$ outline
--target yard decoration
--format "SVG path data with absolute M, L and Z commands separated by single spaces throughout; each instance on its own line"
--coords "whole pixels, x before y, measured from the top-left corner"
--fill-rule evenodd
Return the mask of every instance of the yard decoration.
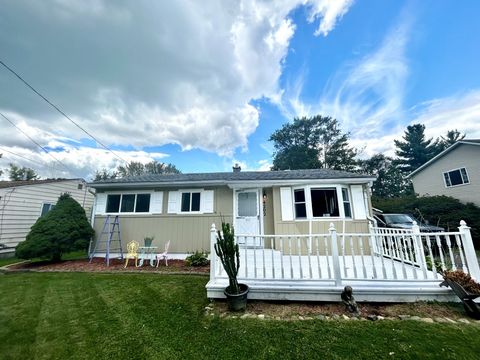
M 235 243 L 234 228 L 228 223 L 222 222 L 222 230 L 217 232 L 217 241 L 214 246 L 215 252 L 220 259 L 225 270 L 229 278 L 229 286 L 225 289 L 224 293 L 227 299 L 229 310 L 236 311 L 244 310 L 246 308 L 247 298 L 249 287 L 245 284 L 239 284 L 237 280 L 238 271 L 240 266 L 239 246 Z
M 358 316 L 360 315 L 360 311 L 356 302 L 353 296 L 353 290 L 351 286 L 346 286 L 341 294 L 341 297 L 342 301 L 345 305 L 348 312 L 355 314 L 353 315 Z
M 32 227 L 24 242 L 19 243 L 16 249 L 16 257 L 24 259 L 30 259 L 38 257 L 45 258 L 55 261 L 60 261 L 63 254 L 68 252 L 82 250 L 87 250 L 90 238 L 94 235 L 94 231 L 88 221 L 84 210 L 79 203 L 68 194 L 62 194 L 59 198 L 54 208 L 45 215 L 40 217 Z
M 480 320 L 480 306 L 473 300 L 480 296 L 480 285 L 473 280 L 470 275 L 465 273 L 461 270 L 449 271 L 448 270 L 443 272 L 444 281 L 439 286 L 449 286 L 460 299 L 462 301 L 465 311 L 471 317 Z

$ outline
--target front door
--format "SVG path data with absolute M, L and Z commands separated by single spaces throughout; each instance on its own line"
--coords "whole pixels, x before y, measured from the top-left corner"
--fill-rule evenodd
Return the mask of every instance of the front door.
M 247 190 L 237 191 L 236 195 L 235 224 L 235 233 L 239 235 L 260 235 L 260 220 L 259 193 L 257 189 Z M 247 246 L 262 246 L 262 242 L 260 238 L 251 236 L 241 236 L 238 240 L 239 244 Z

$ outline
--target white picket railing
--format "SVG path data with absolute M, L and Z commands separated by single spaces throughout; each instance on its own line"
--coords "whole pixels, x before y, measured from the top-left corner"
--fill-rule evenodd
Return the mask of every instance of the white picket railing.
M 240 261 L 239 278 L 248 283 L 248 280 L 264 280 L 273 281 L 280 280 L 329 281 L 340 287 L 343 280 L 383 281 L 387 280 L 400 281 L 439 281 L 441 277 L 440 271 L 448 269 L 462 269 L 476 279 L 480 279 L 480 270 L 469 229 L 463 220 L 457 232 L 422 233 L 416 224 L 412 230 L 391 229 L 370 227 L 370 232 L 365 234 L 351 233 L 337 233 L 332 223 L 328 234 L 290 235 L 235 235 L 237 243 L 262 244 L 262 246 L 240 246 Z M 217 234 L 216 226 L 212 223 L 211 236 L 211 279 L 227 277 L 214 250 Z

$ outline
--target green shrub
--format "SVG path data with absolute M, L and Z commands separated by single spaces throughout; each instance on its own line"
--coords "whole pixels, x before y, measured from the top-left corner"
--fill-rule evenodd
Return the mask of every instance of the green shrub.
M 381 198 L 372 198 L 372 202 L 373 206 L 380 209 L 386 213 L 409 213 L 422 220 L 427 221 L 432 225 L 437 225 L 445 228 L 446 231 L 458 231 L 458 228 L 460 220 L 465 220 L 467 224 L 471 229 L 472 237 L 476 248 L 480 248 L 480 208 L 472 203 L 463 204 L 458 200 L 451 197 L 443 196 L 425 196 L 419 197 L 413 196 L 389 199 Z
M 187 266 L 199 267 L 200 266 L 206 266 L 209 264 L 208 255 L 207 253 L 198 251 L 195 251 L 195 253 L 187 257 L 185 261 Z
M 32 227 L 24 242 L 20 243 L 16 249 L 16 257 L 24 259 L 30 259 L 38 257 L 51 259 L 53 261 L 57 261 L 61 260 L 62 254 L 73 251 L 86 250 L 88 246 L 89 239 L 93 236 L 94 232 L 88 221 L 84 210 L 77 201 L 67 194 L 63 194 L 59 198 L 55 207 L 45 215 L 39 218 Z

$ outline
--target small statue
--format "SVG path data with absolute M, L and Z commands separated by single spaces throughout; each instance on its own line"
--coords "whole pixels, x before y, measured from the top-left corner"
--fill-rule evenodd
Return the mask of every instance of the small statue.
M 353 296 L 353 290 L 351 286 L 346 286 L 341 294 L 341 297 L 342 301 L 345 305 L 347 310 L 351 313 L 358 315 L 360 314 L 360 311 L 356 302 Z

